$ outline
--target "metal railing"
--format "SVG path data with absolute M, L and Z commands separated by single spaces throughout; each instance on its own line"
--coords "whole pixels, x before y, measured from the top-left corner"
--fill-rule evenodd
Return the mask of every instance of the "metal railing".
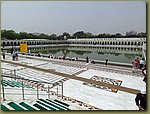
M 29 79 L 16 75 L 16 71 L 15 69 L 13 70 L 11 69 L 1 68 L 2 72 L 1 73 L 1 84 L 2 94 L 1 92 L 3 99 L 3 101 L 6 101 L 6 94 L 9 95 L 7 94 L 12 95 L 10 94 L 16 95 L 21 95 L 23 100 L 25 100 L 25 95 L 30 95 L 31 94 L 26 94 L 25 91 L 25 90 L 29 91 L 29 87 L 27 90 L 25 87 L 25 85 L 32 86 L 32 89 L 30 88 L 31 91 L 33 89 L 32 93 L 33 92 L 36 92 L 33 94 L 37 96 L 37 99 L 39 99 L 39 96 L 44 94 L 39 93 L 40 90 L 44 91 L 42 90 L 46 91 L 45 94 L 46 95 L 47 95 L 49 99 L 50 97 L 50 93 L 53 92 L 49 90 L 51 89 L 50 85 L 54 85 L 54 84 L 46 82 L 33 80 Z M 18 90 L 21 92 L 18 94 L 19 93 L 6 92 L 6 90 L 10 89 L 3 86 L 5 85 L 3 83 L 5 79 L 3 78 L 9 78 L 11 82 L 13 79 L 13 81 L 20 82 L 21 84 L 21 88 L 15 88 L 11 87 L 12 90 Z M 57 90 L 56 92 L 58 93 L 56 94 L 57 98 L 59 97 L 58 94 L 59 96 L 58 86 L 62 86 L 63 87 L 63 82 L 62 84 L 58 83 L 60 84 L 56 84 Z M 48 84 L 48 87 L 44 87 L 44 84 Z M 61 95 L 63 98 L 63 90 L 62 90 Z M 27 85 L 26 82 L 30 82 L 30 84 L 28 83 Z M 7 73 L 5 72 L 4 71 L 4 70 L 7 71 Z M 9 70 L 10 73 L 8 73 Z M 63 89 L 62 87 L 61 90 L 62 89 Z

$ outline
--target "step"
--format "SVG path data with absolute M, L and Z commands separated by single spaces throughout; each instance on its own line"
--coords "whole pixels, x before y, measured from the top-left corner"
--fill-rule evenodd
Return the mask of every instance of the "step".
M 53 101 L 55 101 L 68 107 L 71 105 L 68 104 L 63 102 L 56 99 Z
M 51 106 L 48 105 L 40 101 L 35 101 L 38 103 L 45 107 L 46 107 L 51 110 L 57 110 Z
M 50 102 L 43 99 L 39 99 L 49 105 L 54 107 L 58 109 L 59 110 L 63 110 L 65 109 L 61 107 L 56 105 L 57 104 L 51 103 Z
M 8 110 L 9 110 L 7 107 L 1 104 L 1 110 L 7 111 Z
M 9 85 L 5 82 L 4 82 L 0 84 L 4 84 L 2 85 L 6 87 Z
M 47 109 L 36 103 L 37 104 L 32 105 L 34 106 L 41 110 L 47 110 Z
M 26 110 L 24 109 L 20 106 L 13 102 L 11 102 L 7 104 L 16 110 Z
M 23 102 L 22 102 L 18 104 L 20 104 L 20 105 L 28 109 L 29 110 L 37 110 L 27 104 Z
M 55 101 L 54 101 L 47 99 L 46 100 L 48 101 L 61 107 L 67 110 L 71 110 L 69 108 L 64 105 L 61 104 Z

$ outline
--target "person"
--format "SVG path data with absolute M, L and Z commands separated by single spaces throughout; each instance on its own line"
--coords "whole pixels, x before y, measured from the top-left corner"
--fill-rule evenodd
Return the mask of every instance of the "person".
M 146 63 L 142 69 L 142 73 L 144 77 L 143 81 L 146 82 Z
M 86 63 L 89 63 L 89 59 L 87 55 L 86 59 Z
M 141 70 L 144 65 L 144 59 L 143 57 L 140 61 L 139 69 L 140 68 Z
M 108 58 L 106 58 L 105 65 L 109 64 L 108 63 Z
M 63 56 L 63 60 L 65 60 L 65 56 Z
M 41 57 L 40 53 L 39 52 L 37 56 L 40 57 Z
M 2 54 L 4 60 L 5 58 L 5 52 L 3 50 Z
M 18 53 L 16 51 L 15 56 L 15 57 L 18 62 Z
M 135 102 L 139 109 L 140 110 L 145 110 L 146 108 L 146 90 L 144 89 L 139 93 L 137 93 L 135 98 Z
M 11 49 L 11 54 L 13 54 L 13 46 Z
M 28 52 L 30 55 L 31 52 L 29 48 Z
M 140 61 L 138 57 L 136 59 L 137 64 L 137 68 L 140 68 Z
M 95 61 L 93 60 L 90 62 L 93 64 L 95 64 Z
M 16 55 L 14 51 L 13 50 L 12 57 L 13 61 L 15 61 L 15 59 Z
M 78 61 L 78 58 L 76 56 L 76 61 Z

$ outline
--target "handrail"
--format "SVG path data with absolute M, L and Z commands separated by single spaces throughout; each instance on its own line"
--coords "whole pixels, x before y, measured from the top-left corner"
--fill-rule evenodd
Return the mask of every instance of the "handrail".
M 1 69 L 10 70 L 10 71 L 14 71 L 14 70 L 6 68 L 1 67 Z
M 4 74 L 1 74 L 2 77 L 12 78 L 16 79 L 20 79 L 24 80 L 31 81 L 35 82 L 40 83 L 52 84 L 54 83 L 49 83 L 51 82 L 47 83 L 49 82 L 39 81 L 29 79 L 19 76 L 15 75 L 17 76 L 13 77 L 7 74 L 8 75 Z
M 79 77 L 63 73 L 54 71 L 51 71 L 47 69 L 40 68 L 33 66 L 26 65 L 19 63 L 15 63 L 11 61 L 2 60 L 2 62 L 10 63 L 13 64 L 21 66 L 28 68 L 29 68 L 40 71 L 44 71 L 45 72 L 54 74 L 60 76 L 76 80 L 86 82 L 92 83 L 100 86 L 104 86 L 120 90 L 126 92 L 134 94 L 140 93 L 140 90 L 130 88 L 126 87 L 113 85 L 102 82 L 100 82 L 89 79 L 81 77 Z

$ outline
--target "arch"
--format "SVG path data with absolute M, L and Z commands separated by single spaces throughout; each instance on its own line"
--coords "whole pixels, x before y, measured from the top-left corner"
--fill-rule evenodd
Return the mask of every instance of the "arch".
M 124 45 L 127 45 L 127 42 L 125 40 Z
M 13 42 L 11 42 L 12 47 L 13 46 Z
M 14 43 L 15 47 L 17 43 L 15 41 Z
M 110 45 L 112 45 L 112 42 L 110 42 Z
M 3 42 L 3 46 L 5 46 L 5 42 Z
M 140 44 L 142 43 L 138 42 L 138 46 L 142 45 Z
M 130 45 L 130 42 L 128 42 L 128 45 Z
M 18 47 L 20 44 L 20 42 L 18 42 Z

